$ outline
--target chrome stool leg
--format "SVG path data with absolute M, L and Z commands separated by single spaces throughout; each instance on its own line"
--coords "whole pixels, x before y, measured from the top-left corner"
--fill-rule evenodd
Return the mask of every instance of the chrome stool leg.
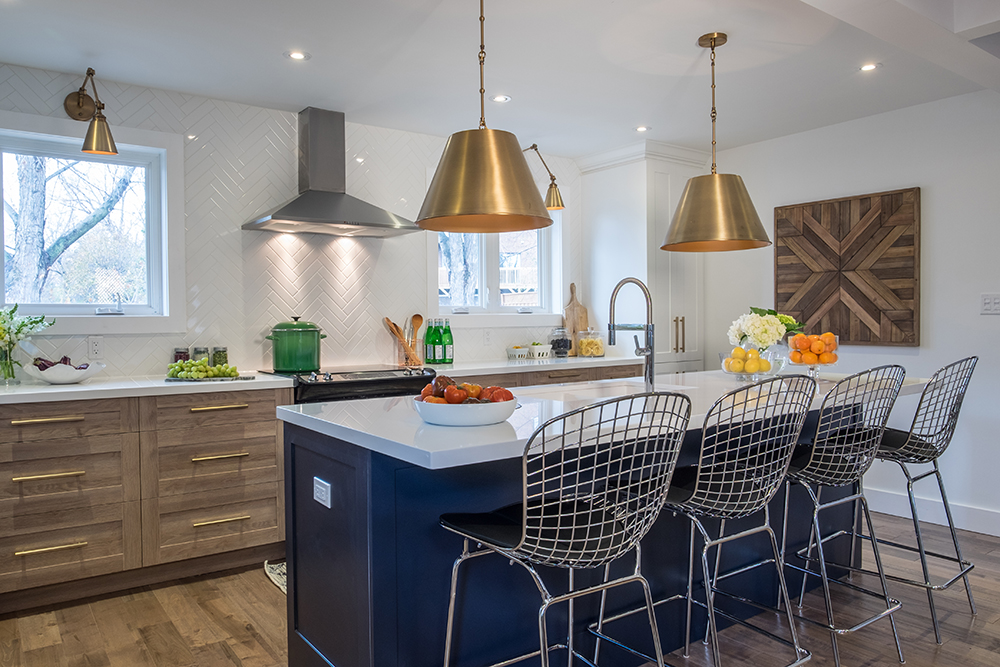
M 887 582 L 876 540 L 872 540 L 873 554 L 883 593 L 886 602 L 887 610 L 892 607 L 888 590 Z M 859 500 L 868 529 L 870 535 L 874 535 L 874 529 L 868 504 L 861 487 L 862 482 L 859 481 L 859 489 L 861 492 L 859 496 Z M 903 654 L 894 616 L 889 613 L 889 618 L 893 635 L 897 650 L 899 662 L 906 663 Z M 854 551 L 853 549 L 854 541 L 852 537 L 852 563 Z
M 935 459 L 934 464 L 934 468 L 950 531 L 958 560 L 962 563 L 964 560 L 959 543 L 957 533 L 953 519 L 942 476 L 939 469 L 937 460 Z M 977 613 L 976 608 L 968 578 L 967 572 L 962 575 L 968 598 L 971 614 L 976 615 Z
M 454 621 L 457 593 L 457 583 L 460 566 L 467 560 L 491 552 L 488 550 L 482 550 L 474 552 L 469 552 L 469 540 L 465 538 L 464 542 L 463 551 L 453 564 L 447 620 L 445 646 L 443 667 L 449 667 L 450 662 L 453 634 Z

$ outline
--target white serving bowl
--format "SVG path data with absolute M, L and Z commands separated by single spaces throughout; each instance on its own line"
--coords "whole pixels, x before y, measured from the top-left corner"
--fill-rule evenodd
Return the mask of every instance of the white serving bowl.
M 43 371 L 39 369 L 31 363 L 24 364 L 23 369 L 31 377 L 53 384 L 68 384 L 77 383 L 99 372 L 105 368 L 105 364 L 101 362 L 85 362 L 89 364 L 88 368 L 81 370 L 65 364 L 57 364 Z
M 508 419 L 516 409 L 517 399 L 493 403 L 469 404 L 449 404 L 427 403 L 416 400 L 412 401 L 414 408 L 420 417 L 427 423 L 445 426 L 480 426 L 502 422 Z

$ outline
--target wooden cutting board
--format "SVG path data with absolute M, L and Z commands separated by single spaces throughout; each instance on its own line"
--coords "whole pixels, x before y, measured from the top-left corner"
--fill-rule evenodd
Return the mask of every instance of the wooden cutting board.
M 570 299 L 564 309 L 564 315 L 563 324 L 571 338 L 572 344 L 571 348 L 569 352 L 569 356 L 576 356 L 577 352 L 578 334 L 589 328 L 587 309 L 577 300 L 575 283 L 570 283 Z

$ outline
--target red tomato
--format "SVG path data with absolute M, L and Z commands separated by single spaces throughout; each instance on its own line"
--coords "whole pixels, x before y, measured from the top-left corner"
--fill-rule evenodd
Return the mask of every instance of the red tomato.
M 513 394 L 507 388 L 498 387 L 491 393 L 490 402 L 501 402 L 513 400 Z
M 486 386 L 481 392 L 479 398 L 482 400 L 489 401 L 491 396 L 493 392 L 502 388 L 498 386 Z
M 454 404 L 462 403 L 468 396 L 468 392 L 456 385 L 448 385 L 444 391 L 444 397 L 447 403 Z
M 420 395 L 422 399 L 428 396 L 433 394 L 434 387 L 432 383 L 428 383 L 421 391 Z

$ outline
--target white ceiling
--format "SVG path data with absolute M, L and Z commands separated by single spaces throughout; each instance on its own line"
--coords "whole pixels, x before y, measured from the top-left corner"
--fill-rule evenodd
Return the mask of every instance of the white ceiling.
M 508 93 L 514 100 L 504 105 L 487 102 L 487 125 L 515 132 L 523 145 L 535 142 L 548 154 L 578 157 L 647 138 L 696 149 L 710 149 L 709 53 L 696 45 L 699 35 L 713 31 L 728 32 L 730 42 L 717 50 L 718 139 L 721 150 L 985 88 L 1000 91 L 1000 59 L 969 41 L 987 45 L 1000 29 L 1000 0 L 486 0 L 486 94 Z M 308 105 L 346 112 L 347 121 L 442 136 L 479 126 L 479 2 L 467 0 L 0 0 L 0 62 L 81 74 L 89 67 L 97 69 L 99 92 L 102 80 L 162 88 L 294 112 Z M 306 50 L 312 59 L 298 63 L 282 56 L 291 49 Z M 882 63 L 872 74 L 858 71 L 866 61 Z M 639 124 L 654 128 L 643 136 L 632 131 Z M 113 127 L 115 109 L 105 111 Z

